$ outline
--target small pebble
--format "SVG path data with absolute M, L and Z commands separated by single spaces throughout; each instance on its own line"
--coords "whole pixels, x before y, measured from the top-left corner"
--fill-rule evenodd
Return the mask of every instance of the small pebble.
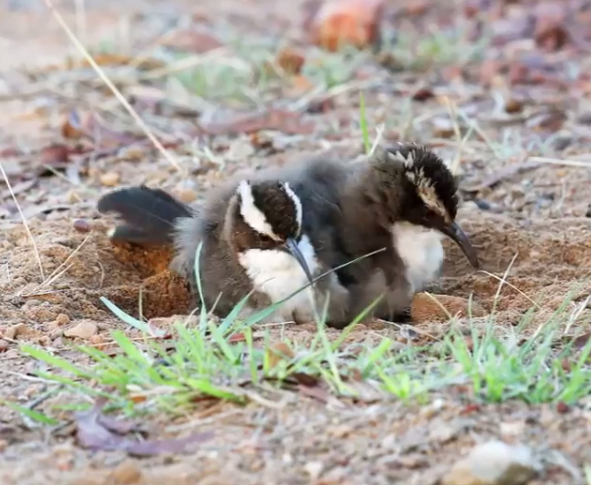
M 0 352 L 5 352 L 9 347 L 9 342 L 3 339 L 0 339 Z
M 87 220 L 83 219 L 77 219 L 73 221 L 73 226 L 76 231 L 83 233 L 87 233 L 91 231 L 91 227 L 89 222 Z
M 142 473 L 137 463 L 131 460 L 125 460 L 119 464 L 116 468 L 112 470 L 110 474 L 110 478 L 116 483 L 122 485 L 130 485 L 138 483 L 142 480 Z
M 99 179 L 101 184 L 108 187 L 114 187 L 118 185 L 120 180 L 120 174 L 116 172 L 107 172 L 105 173 L 100 175 L 100 179 Z
M 531 449 L 523 445 L 509 445 L 501 441 L 491 441 L 475 446 L 468 456 L 456 462 L 448 473 L 441 480 L 441 485 L 525 485 L 536 476 L 538 466 L 534 459 Z
M 98 329 L 96 325 L 92 322 L 88 321 L 83 321 L 71 328 L 64 331 L 64 336 L 72 338 L 73 337 L 77 337 L 83 339 L 88 339 L 97 333 Z

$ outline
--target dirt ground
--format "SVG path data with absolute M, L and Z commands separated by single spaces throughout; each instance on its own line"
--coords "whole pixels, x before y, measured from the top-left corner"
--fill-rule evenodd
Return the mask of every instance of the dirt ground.
M 5 183 L 0 185 L 0 397 L 28 405 L 47 388 L 30 374 L 39 365 L 19 353 L 19 342 L 32 342 L 77 359 L 63 330 L 89 320 L 98 327 L 90 342 L 101 345 L 112 328 L 128 329 L 98 299 L 105 296 L 126 311 L 137 315 L 138 295 L 142 290 L 143 314 L 148 318 L 188 313 L 189 301 L 184 282 L 167 272 L 168 253 L 113 246 L 104 234 L 112 221 L 99 217 L 94 208 L 98 197 L 113 185 L 156 184 L 194 201 L 227 173 L 252 165 L 297 163 L 297 158 L 329 149 L 349 158 L 362 153 L 357 94 L 337 95 L 333 108 L 303 114 L 317 126 L 312 135 L 275 135 L 272 150 L 254 144 L 252 135 L 220 136 L 210 139 L 217 158 L 236 157 L 222 169 L 206 160 L 188 161 L 194 176 L 188 181 L 160 153 L 144 144 L 140 156 L 122 148 L 104 155 L 74 155 L 66 162 L 48 154 L 47 147 L 58 142 L 73 146 L 63 133 L 64 119 L 72 109 L 98 110 L 108 97 L 104 88 L 93 97 L 92 70 L 62 67 L 74 49 L 42 1 L 13 0 L 0 7 L 0 159 L 30 228 L 43 269 L 43 277 L 25 225 Z M 195 430 L 215 430 L 216 436 L 191 454 L 136 460 L 117 452 L 90 452 L 77 447 L 67 429 L 49 433 L 6 408 L 0 408 L 0 484 L 228 483 L 279 484 L 435 484 L 452 462 L 478 442 L 493 437 L 522 442 L 545 453 L 547 463 L 539 484 L 583 484 L 582 466 L 591 461 L 587 438 L 591 417 L 585 402 L 564 414 L 554 405 L 529 406 L 516 402 L 470 408 L 464 395 L 442 393 L 439 407 L 410 408 L 392 400 L 360 407 L 343 401 L 326 405 L 301 395 L 284 393 L 280 409 L 253 403 L 241 409 L 225 402 L 201 408 L 180 421 L 152 423 L 173 435 Z M 489 138 L 501 146 L 508 129 L 519 137 L 507 155 L 496 156 L 482 137 L 474 136 L 463 149 L 460 168 L 463 203 L 458 220 L 475 245 L 484 270 L 502 277 L 509 266 L 508 281 L 528 297 L 505 285 L 497 302 L 497 325 L 515 326 L 534 301 L 551 314 L 575 287 L 577 303 L 590 295 L 591 251 L 589 120 L 591 105 L 585 77 L 571 81 L 564 66 L 588 65 L 586 35 L 561 49 L 545 51 L 519 37 L 493 43 L 490 58 L 516 61 L 523 53 L 540 57 L 521 66 L 552 79 L 537 83 L 516 81 L 511 66 L 484 83 L 480 77 L 487 59 L 465 66 L 460 74 L 443 67 L 423 72 L 380 72 L 381 79 L 366 96 L 368 118 L 373 126 L 393 113 L 394 124 L 385 135 L 394 139 L 401 134 L 402 116 L 395 106 L 418 85 L 454 99 L 477 117 Z M 120 41 L 123 51 L 138 52 L 179 20 L 208 25 L 215 31 L 230 23 L 236 32 L 263 38 L 299 39 L 304 2 L 218 0 L 214 2 L 87 0 L 85 38 L 88 45 Z M 445 272 L 436 289 L 439 294 L 470 297 L 490 311 L 500 282 L 483 272 L 474 273 L 457 248 L 447 243 Z M 430 144 L 444 158 L 453 159 L 458 144 L 434 120 L 447 117 L 444 105 L 434 98 L 412 102 L 414 118 L 426 120 L 412 135 L 413 140 Z M 172 139 L 192 125 L 185 117 L 164 112 L 154 118 L 160 132 Z M 407 8 L 409 19 L 384 18 L 392 25 L 451 14 L 413 9 L 425 2 L 391 2 Z M 522 115 L 498 114 L 493 102 L 498 93 L 507 101 L 523 103 Z M 54 2 L 70 26 L 77 25 L 73 2 Z M 190 134 L 170 149 L 182 160 L 190 160 Z M 396 330 L 379 324 L 358 329 L 360 341 L 364 332 L 395 336 Z M 577 318 L 576 333 L 591 330 L 591 310 L 585 309 Z M 434 334 L 443 334 L 447 324 L 423 321 L 418 326 Z M 313 327 L 290 328 L 292 338 L 309 338 Z M 362 80 L 372 79 L 379 67 L 367 67 Z M 545 161 L 528 161 L 527 156 L 545 157 Z M 581 160 L 577 167 L 560 161 Z M 127 127 L 135 126 L 120 113 Z

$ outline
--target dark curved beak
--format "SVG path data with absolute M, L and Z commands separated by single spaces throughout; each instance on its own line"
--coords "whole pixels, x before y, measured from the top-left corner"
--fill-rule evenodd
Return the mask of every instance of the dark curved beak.
M 450 224 L 444 226 L 440 229 L 442 233 L 451 238 L 461 249 L 474 269 L 479 269 L 479 262 L 474 248 L 466 235 L 455 221 Z
M 285 251 L 292 255 L 301 266 L 306 276 L 311 284 L 313 284 L 313 277 L 305 259 L 300 250 L 297 243 L 294 239 L 288 238 L 285 243 Z

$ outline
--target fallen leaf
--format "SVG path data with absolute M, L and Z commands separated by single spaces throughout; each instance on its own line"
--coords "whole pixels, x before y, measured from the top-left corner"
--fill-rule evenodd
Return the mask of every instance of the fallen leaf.
M 323 388 L 317 386 L 313 386 L 299 385 L 298 388 L 299 391 L 302 395 L 313 398 L 323 403 L 328 403 L 331 397 L 327 390 Z
M 191 444 L 205 442 L 213 437 L 213 432 L 196 433 L 184 438 L 160 440 L 152 440 L 138 441 L 124 436 L 133 431 L 137 431 L 137 424 L 129 423 L 102 415 L 102 410 L 107 401 L 103 399 L 97 401 L 91 410 L 76 415 L 76 437 L 78 445 L 84 448 L 96 451 L 112 451 L 119 450 L 135 456 L 152 456 L 164 453 L 182 453 Z
M 314 124 L 311 122 L 304 122 L 298 113 L 291 112 L 284 110 L 272 108 L 252 113 L 234 113 L 226 116 L 226 119 L 218 121 L 213 119 L 199 121 L 199 126 L 202 132 L 208 135 L 225 135 L 256 132 L 262 130 L 276 130 L 288 134 L 310 134 L 314 132 Z
M 90 321 L 82 321 L 73 327 L 64 331 L 64 336 L 74 338 L 88 339 L 97 333 L 98 331 L 96 324 Z
M 563 401 L 559 401 L 556 406 L 557 413 L 564 414 L 570 411 L 570 406 L 564 402 Z
M 224 44 L 215 36 L 209 33 L 192 29 L 180 31 L 162 43 L 166 47 L 174 49 L 198 54 L 202 54 L 218 48 L 224 47 Z
M 292 75 L 299 74 L 305 62 L 305 58 L 302 52 L 291 47 L 285 47 L 278 53 L 276 61 L 279 66 L 287 73 Z
M 564 2 L 540 2 L 534 9 L 535 26 L 534 31 L 534 37 L 537 45 L 542 48 L 549 50 L 558 50 L 568 42 L 570 38 L 567 15 L 567 11 L 568 5 Z
M 40 152 L 40 159 L 39 161 L 41 165 L 49 166 L 55 168 L 63 168 L 69 161 L 70 154 L 71 152 L 70 148 L 63 144 L 54 144 L 43 148 Z
M 284 342 L 279 342 L 266 349 L 267 356 L 270 368 L 274 368 L 282 361 L 288 361 L 294 358 L 295 354 L 288 344 Z
M 63 137 L 67 139 L 72 139 L 76 140 L 81 138 L 85 136 L 86 134 L 81 121 L 80 114 L 74 110 L 69 113 L 67 117 L 62 124 L 61 131 Z
M 556 132 L 560 130 L 563 126 L 568 117 L 564 112 L 557 110 L 553 110 L 548 112 L 538 114 L 529 118 L 526 123 L 526 126 L 537 131 L 545 131 Z
M 432 90 L 428 88 L 424 87 L 417 90 L 412 94 L 411 98 L 416 101 L 425 101 L 434 97 L 434 94 Z
M 377 44 L 380 36 L 380 22 L 383 11 L 384 4 L 383 0 L 327 0 L 316 13 L 309 26 L 311 38 L 314 43 L 330 51 L 336 51 L 344 45 L 351 45 L 362 48 Z
M 591 338 L 591 332 L 590 332 L 577 336 L 573 341 L 573 347 L 576 349 L 581 349 L 585 347 L 588 343 Z

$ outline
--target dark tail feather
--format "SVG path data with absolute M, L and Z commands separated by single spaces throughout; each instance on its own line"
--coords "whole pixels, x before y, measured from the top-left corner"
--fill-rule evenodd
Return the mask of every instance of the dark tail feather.
M 191 217 L 192 213 L 189 207 L 179 201 L 161 189 L 153 189 L 143 186 L 127 188 L 115 191 L 105 195 L 98 201 L 97 208 L 100 213 L 115 212 L 121 217 L 123 224 L 117 226 L 111 235 L 111 239 L 141 244 L 163 244 L 172 243 L 176 219 L 180 217 Z

